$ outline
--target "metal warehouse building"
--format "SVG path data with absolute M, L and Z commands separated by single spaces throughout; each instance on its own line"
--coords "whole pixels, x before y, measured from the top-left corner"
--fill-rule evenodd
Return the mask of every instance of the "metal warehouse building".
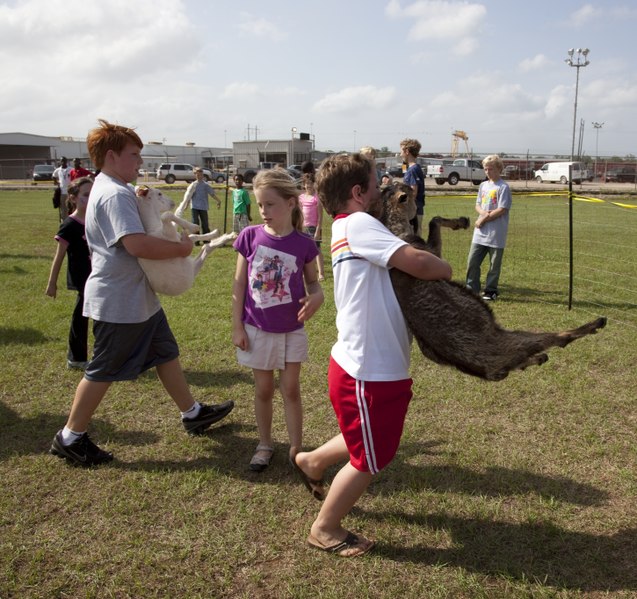
M 93 166 L 89 158 L 85 139 L 66 137 L 52 137 L 17 132 L 13 133 L 0 133 L 0 179 L 30 179 L 35 164 L 58 164 L 63 155 L 71 161 L 75 158 L 80 158 L 84 166 L 89 168 Z M 153 172 L 162 162 L 181 162 L 204 166 L 211 166 L 227 160 L 228 155 L 232 155 L 232 149 L 213 147 L 204 147 L 191 143 L 180 146 L 164 144 L 160 142 L 146 142 L 142 154 L 144 161 L 142 167 Z

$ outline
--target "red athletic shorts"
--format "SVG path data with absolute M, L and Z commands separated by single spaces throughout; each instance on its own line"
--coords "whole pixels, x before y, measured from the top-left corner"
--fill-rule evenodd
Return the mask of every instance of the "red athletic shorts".
M 330 357 L 328 375 L 329 395 L 350 455 L 350 462 L 357 470 L 375 474 L 391 462 L 398 448 L 408 407 L 412 396 L 412 379 L 393 381 L 365 381 L 352 378 Z

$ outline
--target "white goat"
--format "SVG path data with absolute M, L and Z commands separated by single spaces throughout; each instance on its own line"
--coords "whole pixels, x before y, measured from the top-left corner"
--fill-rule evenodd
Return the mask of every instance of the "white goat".
M 135 187 L 139 212 L 146 234 L 176 242 L 180 241 L 180 235 L 177 229 L 178 226 L 190 232 L 189 237 L 194 241 L 207 241 L 198 256 L 157 260 L 138 258 L 139 262 L 154 292 L 173 296 L 182 294 L 192 286 L 195 278 L 209 254 L 217 248 L 227 244 L 236 238 L 236 233 L 230 233 L 219 236 L 217 229 L 207 234 L 194 234 L 199 230 L 199 226 L 176 216 L 171 212 L 175 206 L 174 201 L 157 189 L 144 186 Z

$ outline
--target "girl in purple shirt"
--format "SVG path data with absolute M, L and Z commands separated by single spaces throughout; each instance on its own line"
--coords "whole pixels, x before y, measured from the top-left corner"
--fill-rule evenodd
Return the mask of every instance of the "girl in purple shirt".
M 263 224 L 250 226 L 242 230 L 234 244 L 238 253 L 236 271 L 233 284 L 233 343 L 237 349 L 237 357 L 240 364 L 252 368 L 255 382 L 255 413 L 259 435 L 259 442 L 250 463 L 250 470 L 260 472 L 269 466 L 274 450 L 271 431 L 274 389 L 274 369 L 279 370 L 279 388 L 283 398 L 290 448 L 289 455 L 291 459 L 302 449 L 302 410 L 300 390 L 300 364 L 308 359 L 308 343 L 303 323 L 317 311 L 325 299 L 317 277 L 316 257 L 319 252 L 314 241 L 302 232 L 303 219 L 298 199 L 299 193 L 294 181 L 285 171 L 275 169 L 260 172 L 253 181 L 254 193 Z

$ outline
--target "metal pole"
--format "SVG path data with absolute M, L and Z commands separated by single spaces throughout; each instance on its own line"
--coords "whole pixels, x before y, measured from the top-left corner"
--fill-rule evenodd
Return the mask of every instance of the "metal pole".
M 576 84 L 574 104 L 572 139 L 571 158 L 571 163 L 574 159 L 575 139 L 576 120 L 579 79 L 579 69 L 588 65 L 590 62 L 587 57 L 590 52 L 588 48 L 578 48 L 575 50 L 571 48 L 568 51 L 568 58 L 564 61 L 570 66 L 576 68 Z M 574 52 L 577 52 L 577 56 L 575 60 L 573 58 Z
M 595 167 L 595 176 L 597 176 L 597 166 L 599 154 L 598 149 L 598 145 L 599 131 L 602 127 L 604 125 L 603 121 L 602 123 L 597 122 L 593 122 L 592 124 L 596 131 L 596 146 Z
M 572 172 L 573 166 L 572 163 L 569 167 L 569 193 L 568 191 L 569 199 L 569 284 L 568 305 L 568 309 L 572 310 L 573 286 L 573 201 Z
M 579 71 L 580 67 L 579 63 L 576 67 L 576 84 L 574 106 L 573 123 L 572 138 L 571 161 L 571 163 L 574 159 L 575 135 L 576 125 L 577 103 L 578 94 L 579 76 Z

